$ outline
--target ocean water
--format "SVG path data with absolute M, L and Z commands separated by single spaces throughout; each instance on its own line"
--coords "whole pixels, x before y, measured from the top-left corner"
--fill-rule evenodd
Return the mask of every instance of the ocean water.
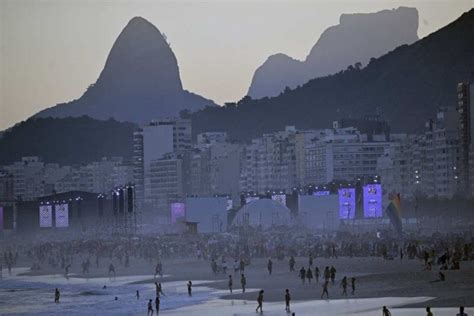
M 141 276 L 118 277 L 114 279 L 104 278 L 91 278 L 87 279 L 71 276 L 67 280 L 63 275 L 31 276 L 18 276 L 26 269 L 13 269 L 12 277 L 4 274 L 0 282 L 0 315 L 141 315 L 146 314 L 148 301 L 152 298 L 154 307 L 155 291 L 155 284 L 131 284 L 135 282 L 150 279 L 149 275 Z M 193 295 L 189 298 L 187 291 L 186 282 L 162 282 L 164 294 L 161 299 L 161 311 L 200 304 L 219 295 L 218 291 L 214 291 L 206 287 L 193 287 Z M 54 303 L 54 292 L 56 287 L 60 289 L 61 296 L 59 305 Z M 193 281 L 194 286 L 209 281 Z M 140 299 L 136 300 L 136 290 L 140 291 Z M 104 284 L 107 288 L 103 289 Z

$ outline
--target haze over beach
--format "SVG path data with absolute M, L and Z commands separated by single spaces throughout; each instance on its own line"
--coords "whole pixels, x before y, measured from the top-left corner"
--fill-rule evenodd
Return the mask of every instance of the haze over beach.
M 6 129 L 47 107 L 79 98 L 87 87 L 97 79 L 112 44 L 122 28 L 135 16 L 142 16 L 158 27 L 168 38 L 179 62 L 180 72 L 185 89 L 199 94 L 220 104 L 239 100 L 247 93 L 254 72 L 270 55 L 282 52 L 300 60 L 304 59 L 323 31 L 330 26 L 338 24 L 340 15 L 344 13 L 366 13 L 406 6 L 417 8 L 420 16 L 418 35 L 422 38 L 452 21 L 473 6 L 471 0 L 439 1 L 339 1 L 335 2 L 315 1 L 178 1 L 174 2 L 168 1 L 78 1 L 74 2 L 54 1 L 42 2 L 1 0 L 0 5 L 0 37 L 3 43 L 0 60 L 1 73 L 0 112 L 0 130 Z
M 474 316 L 474 2 L 470 1 L 247 0 L 243 1 L 147 1 L 131 0 L 25 1 L 0 0 L 0 315 L 217 315 L 303 315 Z

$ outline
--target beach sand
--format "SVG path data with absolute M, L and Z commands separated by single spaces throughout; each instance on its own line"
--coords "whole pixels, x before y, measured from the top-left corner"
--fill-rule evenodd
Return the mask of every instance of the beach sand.
M 348 290 L 350 299 L 389 297 L 427 297 L 432 298 L 427 302 L 407 301 L 402 304 L 403 307 L 423 307 L 427 306 L 438 307 L 474 306 L 474 262 L 461 262 L 461 270 L 455 271 L 444 271 L 446 278 L 446 282 L 430 282 L 437 279 L 438 271 L 436 267 L 431 271 L 423 271 L 422 261 L 414 260 L 384 260 L 378 257 L 358 258 L 341 257 L 337 259 L 316 258 L 313 263 L 323 271 L 325 266 L 334 265 L 337 271 L 335 284 L 329 287 L 329 296 L 331 300 L 346 298 L 341 295 L 340 281 L 343 276 L 356 277 L 356 290 L 355 295 L 350 295 L 350 287 Z M 197 284 L 194 287 L 203 286 L 218 290 L 224 300 L 242 300 L 255 301 L 257 295 L 253 290 L 241 294 L 240 285 L 240 275 L 234 275 L 232 268 L 227 274 L 214 275 L 211 270 L 209 261 L 199 260 L 191 258 L 183 259 L 163 260 L 163 268 L 166 275 L 162 278 L 153 279 L 154 264 L 149 262 L 131 260 L 129 268 L 120 267 L 115 261 L 117 276 L 141 275 L 143 279 L 134 283 L 151 284 L 157 281 L 161 282 L 182 281 L 184 285 L 187 280 L 209 280 L 213 282 Z M 246 267 L 245 273 L 247 281 L 247 289 L 265 289 L 265 302 L 282 302 L 284 297 L 284 289 L 289 288 L 293 301 L 320 300 L 321 292 L 321 278 L 319 284 L 315 283 L 302 285 L 298 275 L 298 270 L 303 266 L 307 266 L 308 258 L 296 258 L 295 272 L 289 272 L 287 259 L 280 261 L 273 259 L 273 274 L 269 276 L 266 267 L 267 259 L 253 259 L 251 265 Z M 104 259 L 98 269 L 92 264 L 90 277 L 106 277 L 109 261 Z M 37 272 L 28 272 L 23 275 L 57 274 L 63 272 L 47 268 Z M 232 274 L 234 278 L 234 294 L 229 293 L 227 283 L 228 274 Z M 81 278 L 79 263 L 71 268 L 71 272 Z M 228 262 L 228 266 L 232 267 L 232 262 Z M 147 273 L 151 276 L 146 278 Z

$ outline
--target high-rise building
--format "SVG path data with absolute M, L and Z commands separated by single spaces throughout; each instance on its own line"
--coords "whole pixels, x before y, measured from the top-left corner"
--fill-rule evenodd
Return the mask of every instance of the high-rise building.
M 474 130 L 472 127 L 472 123 L 474 119 L 474 72 L 471 76 L 471 83 L 458 83 L 457 88 L 457 109 L 459 116 L 459 134 L 460 156 L 460 161 L 459 165 L 460 171 L 460 182 L 461 188 L 464 193 L 469 194 L 473 191 L 469 188 L 472 186 L 472 168 L 470 168 L 470 161 L 471 159 L 470 154 L 472 151 L 472 143 L 474 139 Z
M 167 215 L 168 207 L 171 203 L 179 201 L 185 197 L 185 187 L 183 173 L 183 161 L 182 156 L 175 153 L 169 153 L 158 159 L 152 160 L 150 164 L 149 175 L 149 194 L 148 199 L 154 211 L 157 210 L 163 215 Z
M 241 191 L 251 191 L 262 194 L 269 190 L 284 190 L 291 191 L 293 187 L 297 184 L 296 157 L 295 150 L 295 139 L 296 129 L 292 126 L 287 126 L 284 131 L 273 133 L 264 134 L 261 138 L 254 139 L 250 145 L 246 146 L 241 156 L 243 160 L 240 179 L 240 185 Z
M 377 171 L 381 177 L 382 184 L 386 192 L 397 192 L 410 199 L 418 194 L 430 197 L 436 196 L 446 198 L 451 198 L 456 194 L 461 192 L 460 167 L 459 169 L 460 158 L 458 125 L 458 116 L 454 108 L 443 108 L 438 111 L 436 118 L 428 121 L 425 126 L 425 134 L 408 136 L 404 138 L 395 139 L 385 151 L 383 156 L 378 159 Z
M 161 159 L 164 155 L 172 152 L 181 153 L 192 148 L 192 138 L 191 121 L 187 119 L 169 119 L 167 120 L 153 121 L 149 124 L 142 127 L 134 133 L 134 155 L 133 159 L 134 165 L 134 180 L 138 207 L 143 207 L 147 203 L 151 203 L 154 199 L 151 191 L 150 176 L 150 165 L 153 160 Z

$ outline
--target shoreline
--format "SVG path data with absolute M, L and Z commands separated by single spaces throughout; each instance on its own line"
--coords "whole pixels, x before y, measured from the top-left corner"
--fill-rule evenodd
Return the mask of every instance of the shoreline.
M 467 306 L 474 304 L 474 262 L 461 262 L 461 270 L 453 271 L 445 271 L 447 281 L 431 283 L 437 278 L 437 271 L 423 271 L 421 262 L 417 260 L 384 260 L 377 257 L 355 258 L 341 257 L 337 259 L 317 258 L 314 263 L 323 271 L 324 267 L 334 265 L 337 270 L 335 284 L 329 287 L 329 301 L 346 298 L 341 295 L 340 282 L 343 276 L 356 277 L 356 290 L 355 295 L 351 295 L 349 285 L 347 299 L 362 299 L 388 297 L 432 297 L 428 302 L 406 304 L 398 308 L 439 307 L 454 307 L 462 305 Z M 247 286 L 249 290 L 245 293 L 241 293 L 239 276 L 232 271 L 233 279 L 233 294 L 223 293 L 218 296 L 221 300 L 240 300 L 255 301 L 257 295 L 249 289 L 265 289 L 265 302 L 284 302 L 284 289 L 289 288 L 293 301 L 327 301 L 320 299 L 322 282 L 302 285 L 297 273 L 288 271 L 287 260 L 280 261 L 275 259 L 273 263 L 273 274 L 269 277 L 266 267 L 266 259 L 252 259 L 252 264 L 246 268 Z M 172 259 L 163 261 L 165 276 L 156 278 L 157 282 L 183 282 L 183 286 L 188 280 L 208 280 L 204 283 L 195 284 L 195 288 L 205 286 L 218 291 L 228 291 L 227 280 L 228 274 L 213 274 L 210 267 L 210 262 L 194 259 Z M 117 277 L 124 276 L 144 276 L 144 280 L 134 281 L 126 284 L 152 284 L 156 281 L 151 274 L 147 279 L 146 272 L 153 271 L 152 263 L 137 260 L 128 268 L 117 268 Z M 22 277 L 60 274 L 60 270 L 46 269 L 45 270 L 20 273 Z M 89 278 L 108 278 L 106 271 L 103 263 L 99 269 L 92 269 Z M 307 258 L 297 258 L 296 271 L 307 262 Z M 87 279 L 87 277 L 79 274 L 73 268 L 74 278 Z

